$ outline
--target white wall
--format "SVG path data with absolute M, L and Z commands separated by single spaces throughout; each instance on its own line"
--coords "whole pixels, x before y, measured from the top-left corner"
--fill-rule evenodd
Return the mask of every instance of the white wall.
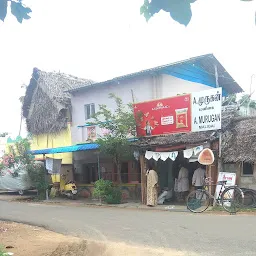
M 168 75 L 162 75 L 162 85 L 161 94 L 162 98 L 170 97 L 175 96 L 178 94 L 189 93 L 206 90 L 208 89 L 212 89 L 212 87 L 201 84 L 188 81 L 181 79 Z
M 109 99 L 109 93 L 113 93 L 121 98 L 125 104 L 132 102 L 132 95 L 131 90 L 133 90 L 135 102 L 141 102 L 158 98 L 163 98 L 175 96 L 178 94 L 187 93 L 204 90 L 211 89 L 211 87 L 200 84 L 187 81 L 167 75 L 152 76 L 148 75 L 140 78 L 135 78 L 124 81 L 117 82 L 109 85 L 102 85 L 98 87 L 91 88 L 81 92 L 75 93 L 72 97 L 72 143 L 74 144 L 86 142 L 87 136 L 87 127 L 79 128 L 76 126 L 81 126 L 90 120 L 85 121 L 84 106 L 86 104 L 94 103 L 96 112 L 99 109 L 98 104 L 106 104 L 108 108 L 114 110 L 115 104 L 113 100 Z M 100 129 L 97 127 L 97 134 L 101 133 Z
M 86 90 L 87 91 L 77 93 L 71 97 L 72 105 L 72 143 L 75 144 L 85 142 L 86 132 L 86 128 L 77 128 L 77 126 L 82 125 L 86 123 L 84 111 L 84 105 L 87 104 L 94 103 L 96 112 L 97 112 L 99 108 L 98 104 L 106 104 L 110 110 L 114 110 L 115 106 L 113 99 L 109 99 L 109 94 L 112 93 L 122 98 L 123 102 L 126 104 L 132 102 L 132 94 L 131 90 L 133 90 L 135 102 L 139 102 L 152 99 L 153 98 L 152 89 L 152 77 L 149 76 L 140 78 L 127 80 L 127 82 L 121 82 L 109 85 L 104 85 Z M 97 129 L 97 134 L 99 131 Z

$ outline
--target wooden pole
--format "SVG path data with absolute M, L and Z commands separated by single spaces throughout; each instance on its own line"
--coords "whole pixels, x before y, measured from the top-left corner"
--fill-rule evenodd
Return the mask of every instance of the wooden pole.
M 48 172 L 46 168 L 46 159 L 45 154 L 43 154 L 44 163 L 45 177 L 45 181 L 47 185 L 48 183 Z M 49 200 L 48 192 L 48 188 L 47 187 L 45 192 L 46 194 L 46 200 Z
M 140 154 L 140 159 L 141 175 L 141 198 L 142 204 L 146 204 L 146 160 L 144 155 L 142 154 Z

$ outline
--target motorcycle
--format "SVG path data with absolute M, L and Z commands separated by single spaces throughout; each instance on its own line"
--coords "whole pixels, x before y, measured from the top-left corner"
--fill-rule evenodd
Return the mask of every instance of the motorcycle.
M 69 181 L 63 185 L 65 186 L 63 187 L 61 187 L 60 190 L 60 194 L 63 195 L 67 196 L 69 198 L 74 200 L 75 198 L 76 200 L 77 194 L 77 187 L 74 181 Z
M 60 187 L 59 191 L 61 195 L 67 196 L 69 198 L 74 200 L 75 198 L 76 200 L 77 194 L 78 192 L 77 187 L 74 181 L 71 180 L 67 182 L 65 180 L 67 175 L 61 175 L 62 178 L 60 183 Z

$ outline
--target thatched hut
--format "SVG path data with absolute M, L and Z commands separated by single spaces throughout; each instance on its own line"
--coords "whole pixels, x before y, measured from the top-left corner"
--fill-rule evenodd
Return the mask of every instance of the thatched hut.
M 245 162 L 252 163 L 256 162 L 256 116 L 251 116 L 247 117 L 239 117 L 235 118 L 230 122 L 229 129 L 224 132 L 222 138 L 222 152 L 223 150 L 222 156 L 224 162 L 235 162 L 233 163 L 241 162 Z
M 71 97 L 67 90 L 71 90 L 82 85 L 90 85 L 94 82 L 92 80 L 82 79 L 69 75 L 57 72 L 47 72 L 34 68 L 33 73 L 24 98 L 22 109 L 23 115 L 26 119 L 27 131 L 34 135 L 54 133 L 58 133 L 62 130 L 67 128 L 67 123 L 71 117 Z
M 239 117 L 233 118 L 230 124 L 228 129 L 222 133 L 222 150 L 223 170 L 230 172 L 237 172 L 237 181 L 240 186 L 250 188 L 256 189 L 256 130 L 256 116 L 250 116 L 248 117 Z

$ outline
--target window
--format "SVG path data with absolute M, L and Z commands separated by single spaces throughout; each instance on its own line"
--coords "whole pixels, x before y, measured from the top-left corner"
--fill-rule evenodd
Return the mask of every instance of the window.
M 89 104 L 84 105 L 85 116 L 85 120 L 87 120 L 91 118 L 95 113 L 95 104 L 93 103 Z
M 242 169 L 242 174 L 245 175 L 253 175 L 254 167 L 254 165 L 250 163 L 243 162 Z
M 224 163 L 223 166 L 223 172 L 227 172 L 234 173 L 236 172 L 236 168 L 237 168 L 235 163 Z

